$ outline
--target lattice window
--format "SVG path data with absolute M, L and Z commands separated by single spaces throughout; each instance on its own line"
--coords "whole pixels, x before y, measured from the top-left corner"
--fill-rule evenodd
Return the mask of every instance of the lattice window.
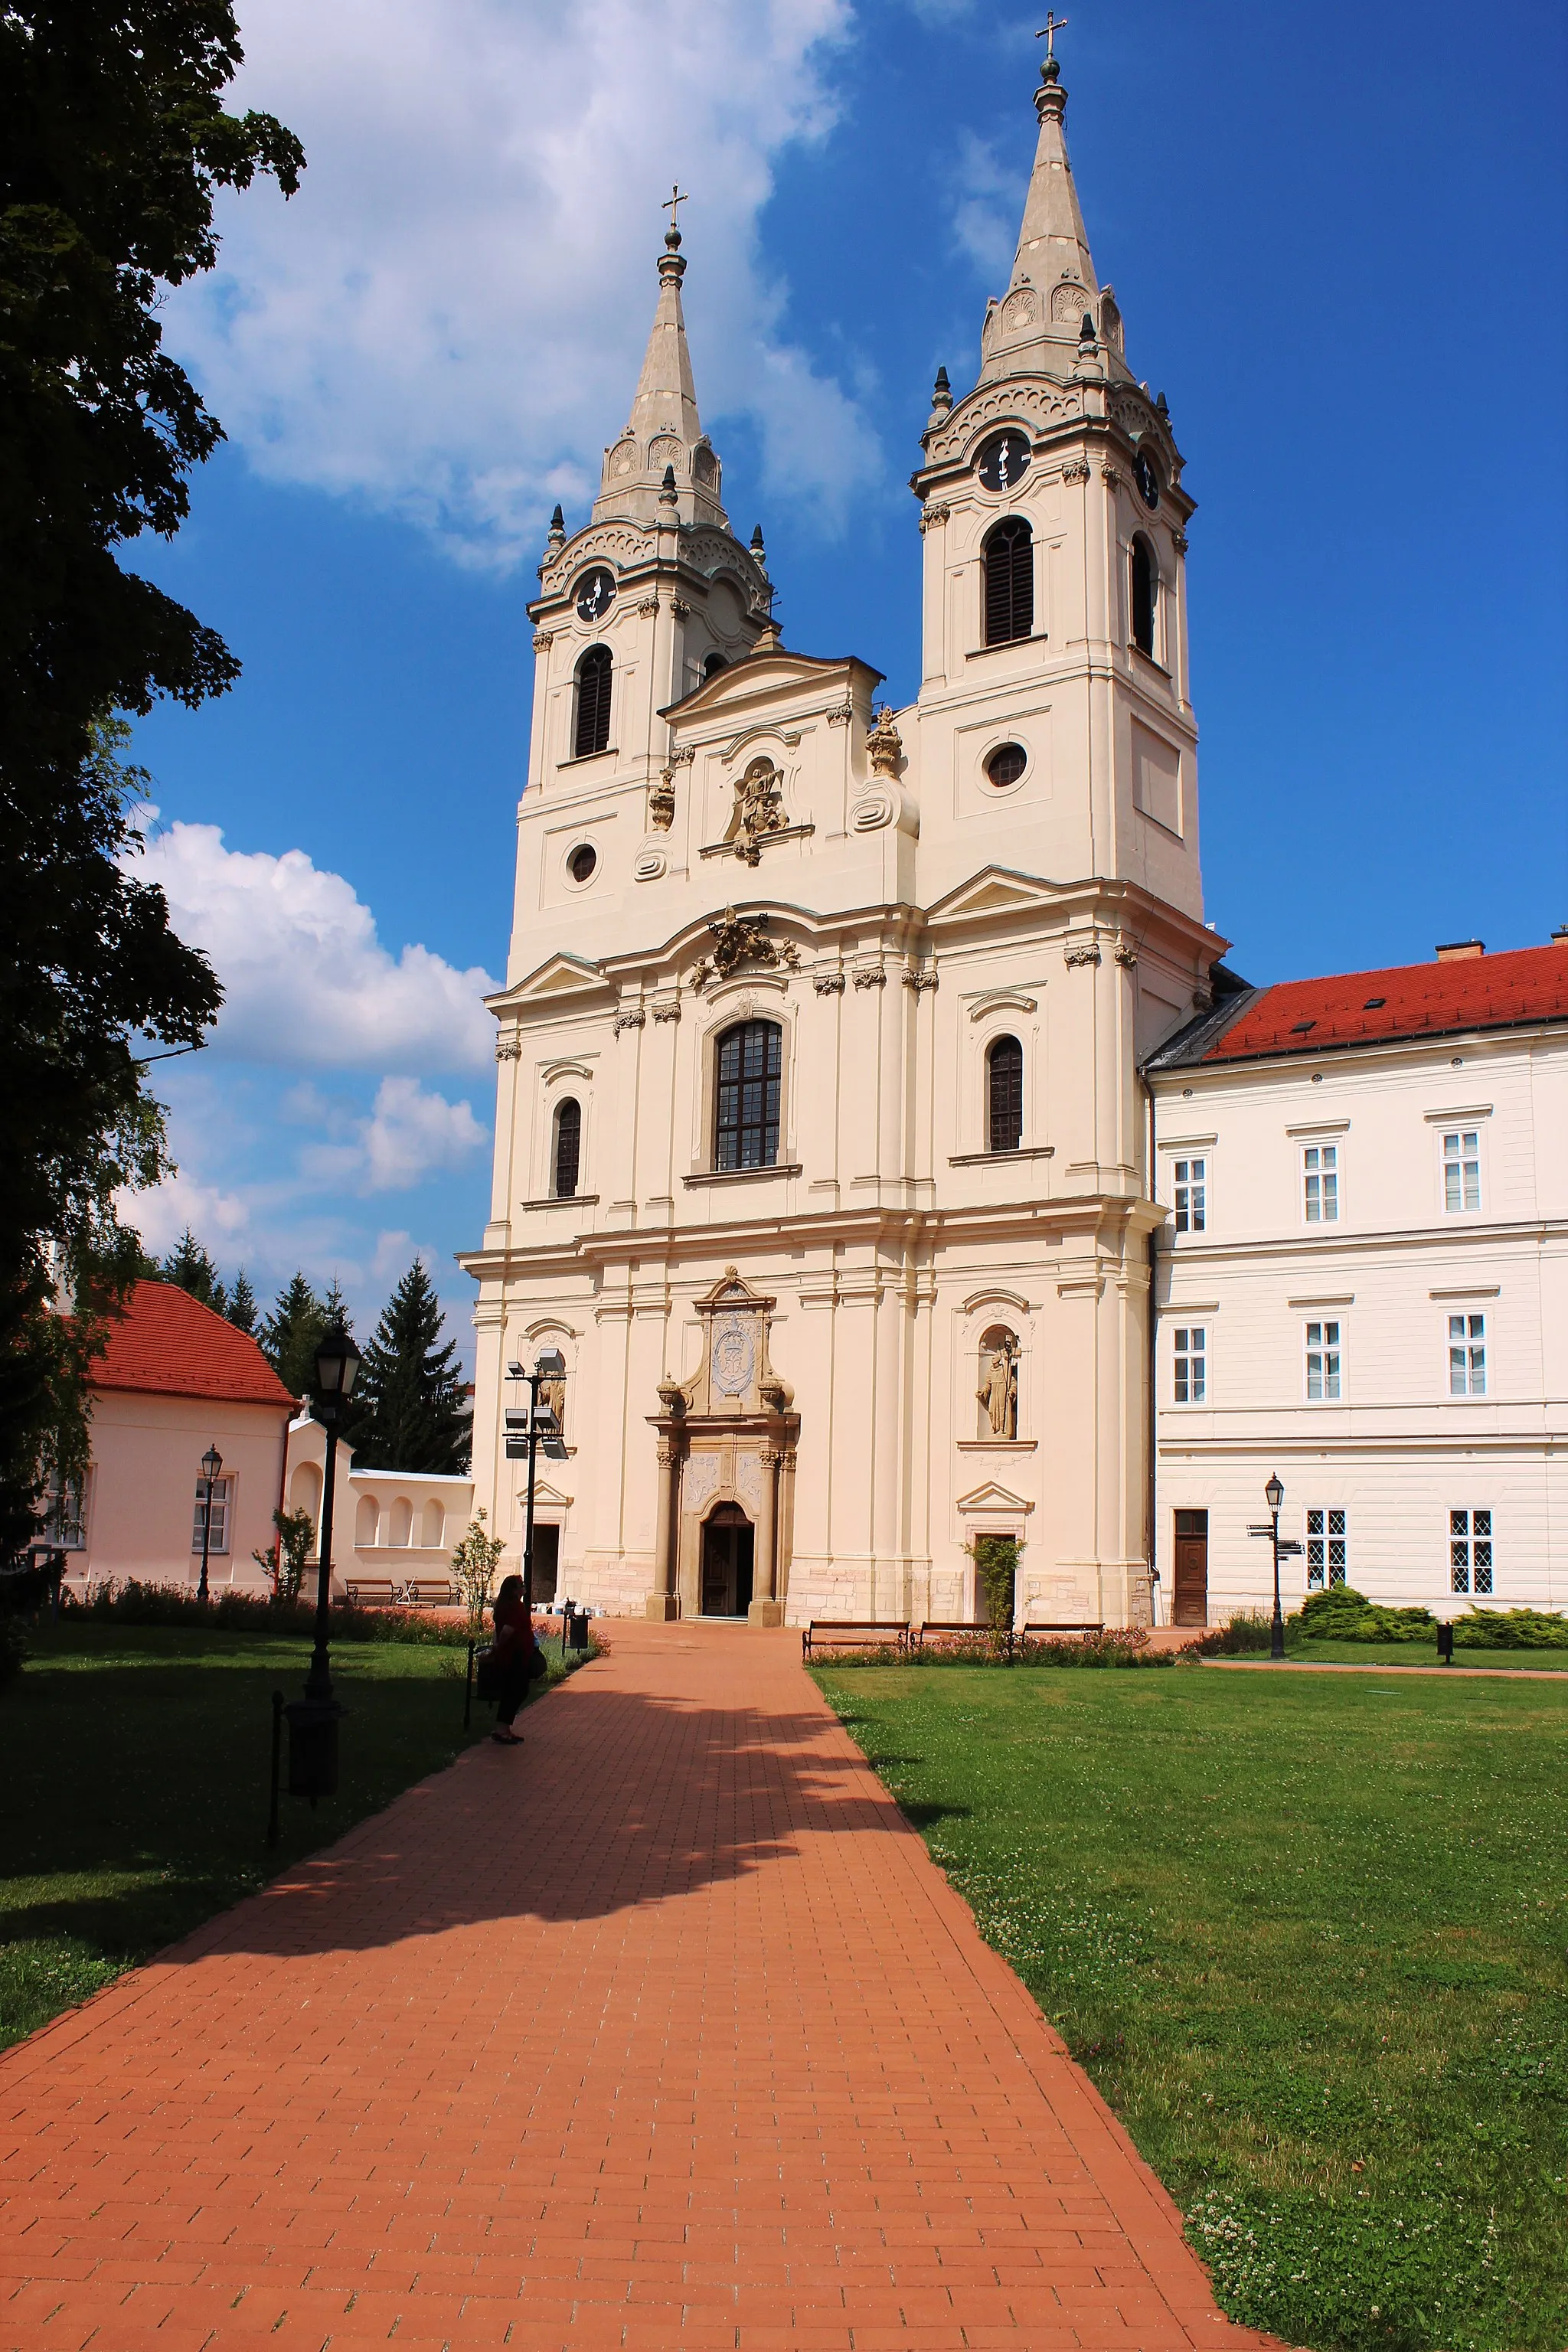
M 987 1054 L 988 1150 L 994 1152 L 1016 1150 L 1021 1147 L 1023 1120 L 1023 1055 L 1020 1042 L 1010 1035 L 994 1040 Z
M 1174 1224 L 1177 1233 L 1201 1233 L 1206 1229 L 1206 1158 L 1198 1157 L 1176 1160 L 1173 1168 Z
M 1443 1133 L 1445 1206 L 1448 1214 L 1479 1211 L 1481 1202 L 1479 1130 L 1456 1130 Z
M 719 1038 L 716 1063 L 715 1164 L 720 1171 L 776 1165 L 778 1153 L 782 1067 L 782 1031 L 776 1024 L 753 1020 L 731 1028 Z
M 1447 1317 L 1449 1382 L 1449 1395 L 1456 1397 L 1479 1397 L 1487 1392 L 1486 1322 L 1485 1313 L 1458 1313 Z
M 1494 1591 L 1493 1568 L 1492 1514 L 1489 1507 L 1450 1509 L 1450 1587 L 1455 1593 L 1489 1595 Z
M 1348 1540 L 1346 1511 L 1332 1507 L 1310 1507 L 1306 1512 L 1306 1579 L 1309 1591 L 1346 1584 L 1348 1576 Z
M 1304 1213 L 1307 1223 L 1337 1222 L 1339 1215 L 1339 1181 L 1338 1147 L 1332 1143 L 1305 1146 L 1302 1154 Z
M 1176 1327 L 1174 1333 L 1174 1402 L 1179 1404 L 1205 1402 L 1206 1395 L 1206 1330 L 1205 1327 Z

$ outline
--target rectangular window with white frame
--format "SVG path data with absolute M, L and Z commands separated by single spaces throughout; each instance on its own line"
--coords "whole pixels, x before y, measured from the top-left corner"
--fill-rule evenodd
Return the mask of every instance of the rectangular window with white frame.
M 211 1487 L 211 1536 L 207 1548 L 209 1555 L 223 1555 L 228 1551 L 230 1479 L 226 1476 L 214 1479 Z M 205 1477 L 197 1480 L 191 1552 L 199 1556 L 203 1549 L 204 1523 L 207 1511 L 207 1483 Z
M 1307 1402 L 1338 1402 L 1342 1396 L 1342 1328 L 1338 1319 L 1308 1321 L 1305 1328 L 1306 1391 Z
M 1173 1400 L 1176 1404 L 1201 1404 L 1206 1401 L 1206 1327 L 1187 1326 L 1174 1328 Z
M 1449 1513 L 1450 1570 L 1451 1591 L 1457 1594 L 1491 1595 L 1494 1590 L 1493 1566 L 1492 1513 L 1489 1508 L 1452 1508 Z
M 1479 1129 L 1445 1129 L 1442 1136 L 1445 1209 L 1449 1215 L 1479 1212 L 1481 1206 L 1479 1134 Z
M 1314 1143 L 1302 1146 L 1303 1211 L 1306 1223 L 1338 1222 L 1340 1210 L 1338 1144 Z
M 1331 1507 L 1309 1507 L 1306 1511 L 1306 1582 L 1309 1592 L 1345 1585 L 1348 1580 L 1348 1534 L 1346 1511 Z
M 45 1496 L 44 1510 L 39 1533 L 43 1543 L 68 1551 L 85 1549 L 85 1516 L 83 1493 L 79 1484 L 68 1480 L 63 1487 L 52 1480 Z
M 1487 1350 L 1486 1317 L 1484 1312 L 1451 1313 L 1447 1318 L 1448 1353 L 1448 1388 L 1451 1398 L 1481 1397 L 1487 1393 Z
M 1178 1234 L 1203 1233 L 1206 1228 L 1207 1163 L 1205 1156 L 1191 1156 L 1174 1160 L 1173 1171 L 1174 1229 Z

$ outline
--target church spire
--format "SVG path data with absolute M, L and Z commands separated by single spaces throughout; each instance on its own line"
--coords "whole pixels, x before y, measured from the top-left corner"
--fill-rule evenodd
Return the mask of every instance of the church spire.
M 983 332 L 981 383 L 1030 372 L 1068 379 L 1081 372 L 1085 316 L 1091 320 L 1110 373 L 1127 374 L 1121 356 L 1121 317 L 1110 289 L 1098 285 L 1063 131 L 1067 97 L 1054 49 L 1054 35 L 1064 24 L 1052 15 L 1044 36 L 1049 45 L 1034 101 L 1039 124 L 1037 149 L 1008 292 L 989 305 Z
M 619 517 L 651 522 L 668 511 L 667 472 L 672 475 L 679 520 L 684 523 L 707 522 L 729 528 L 720 499 L 721 467 L 700 424 L 681 304 L 681 284 L 687 266 L 677 223 L 679 204 L 686 199 L 678 185 L 666 205 L 672 216 L 658 263 L 659 294 L 641 372 L 624 433 L 605 453 L 601 491 L 592 509 L 595 521 Z

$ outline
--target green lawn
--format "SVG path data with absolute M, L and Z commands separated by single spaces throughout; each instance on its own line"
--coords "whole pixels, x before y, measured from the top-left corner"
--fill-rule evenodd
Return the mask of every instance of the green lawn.
M 332 1650 L 333 1684 L 350 1713 L 340 1727 L 340 1793 L 317 1807 L 282 1796 L 280 1844 L 266 1848 L 272 1689 L 300 1695 L 310 1644 L 297 1637 L 68 1622 L 29 1630 L 30 1664 L 0 1696 L 0 2047 L 7 2045 L 342 1832 L 491 1728 L 491 1710 L 475 1705 L 472 1733 L 462 1731 L 464 1650 L 407 1643 L 345 1643 Z
M 1562 2352 L 1568 2332 L 1568 1686 L 1384 1676 L 1264 1675 L 1186 1664 L 1162 1671 L 823 1668 L 819 1683 L 973 1909 L 984 1933 L 1026 1980 L 1178 2200 L 1227 2312 L 1321 2352 Z
M 1369 1643 L 1352 1641 L 1291 1640 L 1287 1646 L 1290 1660 L 1368 1665 L 1438 1668 L 1441 1664 L 1433 1646 L 1423 1643 Z M 1568 1672 L 1568 1649 L 1523 1649 L 1510 1650 L 1457 1647 L 1452 1670 L 1467 1668 L 1491 1672 L 1536 1671 Z

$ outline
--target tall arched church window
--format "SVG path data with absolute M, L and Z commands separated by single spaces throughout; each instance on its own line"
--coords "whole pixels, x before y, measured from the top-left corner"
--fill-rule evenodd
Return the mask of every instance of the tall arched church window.
M 590 647 L 577 663 L 574 756 L 582 759 L 603 751 L 608 747 L 611 704 L 612 659 L 609 647 L 600 645 Z
M 1155 613 L 1158 587 L 1158 572 L 1153 551 L 1148 540 L 1141 533 L 1132 541 L 1131 560 L 1131 629 L 1133 646 L 1151 658 L 1155 658 Z
M 1034 624 L 1034 589 L 1032 534 L 1027 521 L 1014 516 L 998 523 L 988 534 L 984 544 L 985 642 L 989 646 L 1031 636 Z
M 987 1054 L 987 1113 L 988 1150 L 994 1152 L 1016 1150 L 1021 1147 L 1023 1120 L 1023 1055 L 1020 1042 L 1011 1035 L 995 1039 Z
M 552 1190 L 555 1198 L 569 1199 L 576 1195 L 579 1181 L 581 1142 L 581 1107 L 574 1098 L 561 1102 L 554 1118 Z
M 721 1034 L 716 1053 L 715 1165 L 720 1171 L 775 1166 L 778 1156 L 782 1059 L 782 1031 L 776 1024 L 754 1019 L 736 1025 Z

